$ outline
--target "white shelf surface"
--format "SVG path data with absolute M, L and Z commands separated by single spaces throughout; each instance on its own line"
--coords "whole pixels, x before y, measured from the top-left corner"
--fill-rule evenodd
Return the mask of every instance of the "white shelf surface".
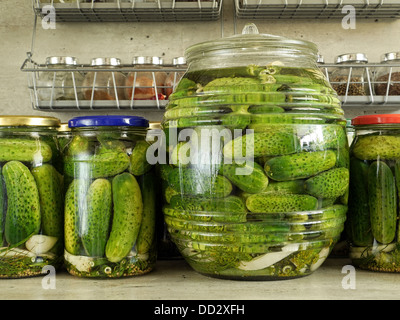
M 343 267 L 351 264 L 349 259 L 328 258 L 321 267 L 312 274 L 306 277 L 296 279 L 276 281 L 240 281 L 216 279 L 199 274 L 194 271 L 182 260 L 158 261 L 156 269 L 146 275 L 121 279 L 87 279 L 76 277 L 62 271 L 56 274 L 55 281 L 56 289 L 44 289 L 41 283 L 46 281 L 46 276 L 42 277 L 19 279 L 1 279 L 0 299 L 5 300 L 17 299 L 22 300 L 163 300 L 351 300 L 355 299 L 360 300 L 398 299 L 400 291 L 400 274 L 388 273 L 380 273 L 355 269 L 353 282 L 349 282 L 350 273 L 342 273 Z M 343 283 L 348 284 L 355 283 L 355 289 L 345 289 Z

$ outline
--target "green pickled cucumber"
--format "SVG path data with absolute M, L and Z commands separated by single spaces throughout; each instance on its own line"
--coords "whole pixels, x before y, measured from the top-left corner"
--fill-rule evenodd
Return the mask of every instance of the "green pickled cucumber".
M 100 178 L 104 178 L 114 176 L 128 169 L 130 163 L 130 159 L 128 155 L 124 153 L 120 152 L 107 152 L 88 157 L 84 160 L 77 160 L 68 156 L 65 160 L 64 167 L 64 173 L 68 176 L 75 177 L 89 173 L 89 176 L 93 179 Z
M 0 161 L 13 161 L 11 160 L 26 162 L 49 162 L 52 158 L 52 150 L 50 146 L 46 143 L 42 141 L 38 140 L 18 138 L 13 139 L 0 139 Z
M 84 216 L 87 211 L 87 206 L 86 197 L 88 186 L 88 180 L 74 179 L 70 184 L 68 188 L 65 196 L 64 215 L 64 234 L 65 250 L 69 253 L 73 255 L 80 255 L 82 245 L 80 235 L 80 216 Z
M 223 148 L 224 157 L 230 159 L 236 159 L 255 158 L 265 156 L 272 156 L 292 154 L 300 151 L 301 149 L 299 138 L 293 134 L 284 132 L 261 132 L 259 133 L 247 134 L 239 137 L 227 143 Z
M 305 152 L 277 157 L 269 159 L 265 164 L 264 168 L 267 175 L 270 178 L 277 181 L 284 181 L 308 178 L 319 173 L 330 169 L 334 167 L 336 163 L 336 156 L 335 152 L 331 150 L 326 150 L 328 151 Z
M 279 182 L 273 181 L 269 181 L 268 187 L 266 189 L 262 194 L 305 194 L 304 181 L 305 180 L 292 180 L 288 181 Z M 245 192 L 241 192 L 240 195 L 245 201 L 248 197 L 252 195 L 252 193 Z
M 234 164 L 224 164 L 222 167 L 222 174 L 232 182 L 236 186 L 243 191 L 251 193 L 257 193 L 264 192 L 268 186 L 269 180 L 264 172 L 263 167 L 256 163 L 252 162 L 246 162 L 242 165 Z
M 85 216 L 85 220 L 80 222 L 85 226 L 83 230 L 81 230 L 82 234 L 82 242 L 88 256 L 93 257 L 104 257 L 105 249 L 109 233 L 112 208 L 112 200 L 111 183 L 106 179 L 96 179 L 90 186 L 86 197 L 87 205 L 87 212 Z
M 108 260 L 115 263 L 119 262 L 130 253 L 137 240 L 143 216 L 143 201 L 140 187 L 136 179 L 132 174 L 127 173 L 123 173 L 113 178 L 112 182 L 113 204 L 114 209 L 112 226 L 110 235 L 106 245 L 106 256 Z
M 335 168 L 321 173 L 305 181 L 305 189 L 307 193 L 315 197 L 320 198 L 336 198 L 344 194 L 348 188 L 349 182 L 349 170 L 345 168 Z
M 87 155 L 90 149 L 90 143 L 88 139 L 88 138 L 79 135 L 75 135 L 70 142 L 68 146 L 68 150 L 67 155 L 70 156 L 75 156 L 80 157 L 83 155 Z
M 35 179 L 38 188 L 40 200 L 42 233 L 45 235 L 55 237 L 59 239 L 63 239 L 64 223 L 63 190 L 62 177 L 52 165 L 48 164 L 43 165 L 32 169 L 31 172 Z
M 2 170 L 7 192 L 7 210 L 5 222 L 5 237 L 8 244 L 13 245 L 18 244 L 28 239 L 29 236 L 40 233 L 41 223 L 40 202 L 38 189 L 34 178 L 30 171 L 25 165 L 18 161 L 10 161 L 4 165 Z
M 344 127 L 340 125 L 336 125 L 328 124 L 329 125 L 316 126 L 312 129 L 310 133 L 306 135 L 302 138 L 303 145 L 303 149 L 307 149 L 311 151 L 322 151 L 328 149 L 345 149 L 346 146 L 348 146 L 347 137 Z
M 389 244 L 394 240 L 396 233 L 397 209 L 397 203 L 396 186 L 393 174 L 389 166 L 384 161 L 376 161 L 371 164 L 368 171 L 368 187 L 369 203 L 371 220 L 372 234 L 377 241 L 383 244 Z
M 129 172 L 136 176 L 140 176 L 151 170 L 152 166 L 148 161 L 147 158 L 147 149 L 148 149 L 150 145 L 145 141 L 137 141 L 135 146 L 130 157 L 130 161 Z
M 179 195 L 179 193 L 169 186 L 168 186 L 166 187 L 165 188 L 164 193 L 165 199 L 167 203 L 170 203 L 172 197 L 176 195 Z
M 366 135 L 364 136 L 359 136 L 356 141 L 353 145 L 352 152 L 357 159 L 364 160 L 393 160 L 400 159 L 400 136 L 376 135 Z
M 136 247 L 138 254 L 143 254 L 149 252 L 154 244 L 155 238 L 156 212 L 156 196 L 155 192 L 156 184 L 156 177 L 152 170 L 141 177 L 142 196 L 143 204 L 143 215 L 139 233 L 137 239 L 136 243 Z
M 188 195 L 196 195 L 206 197 L 213 197 L 219 198 L 228 196 L 232 191 L 232 185 L 228 179 L 220 175 L 215 175 L 194 169 L 186 169 L 176 168 L 169 173 L 168 180 L 169 185 L 177 192 Z
M 373 236 L 371 230 L 371 220 L 369 207 L 368 184 L 368 172 L 369 164 L 353 157 L 350 160 L 350 182 L 349 193 L 348 228 L 349 237 L 352 243 L 357 246 L 370 246 L 373 242 Z
M 231 196 L 224 198 L 210 200 L 206 198 L 183 197 L 179 195 L 171 197 L 170 206 L 164 208 L 164 212 L 168 215 L 178 218 L 183 218 L 191 220 L 227 222 L 245 222 L 246 220 L 247 210 L 242 199 L 236 196 Z
M 247 198 L 246 203 L 247 208 L 252 212 L 257 213 L 276 213 L 295 212 L 312 210 L 316 210 L 318 206 L 318 200 L 314 197 L 308 195 L 286 194 L 255 194 Z

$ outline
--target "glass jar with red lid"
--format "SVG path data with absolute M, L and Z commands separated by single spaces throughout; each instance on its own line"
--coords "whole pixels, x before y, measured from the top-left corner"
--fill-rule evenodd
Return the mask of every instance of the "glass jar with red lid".
M 386 272 L 400 272 L 399 217 L 400 165 L 400 114 L 380 114 L 375 115 L 360 116 L 353 119 L 352 124 L 355 129 L 355 137 L 350 149 L 350 190 L 349 195 L 347 229 L 350 242 L 350 256 L 355 266 L 364 269 Z

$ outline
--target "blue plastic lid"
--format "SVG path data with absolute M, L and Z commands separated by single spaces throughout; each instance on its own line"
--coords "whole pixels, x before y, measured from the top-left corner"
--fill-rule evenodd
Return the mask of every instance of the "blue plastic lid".
M 131 116 L 109 115 L 104 116 L 86 116 L 76 117 L 72 119 L 68 122 L 70 128 L 87 127 L 112 126 L 123 126 L 142 127 L 149 128 L 149 121 L 142 117 L 136 116 Z

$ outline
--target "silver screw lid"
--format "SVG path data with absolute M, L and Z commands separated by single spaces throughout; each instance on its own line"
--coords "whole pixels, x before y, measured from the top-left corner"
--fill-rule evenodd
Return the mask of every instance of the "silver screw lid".
M 77 64 L 77 60 L 75 57 L 63 56 L 52 56 L 46 58 L 46 64 L 49 65 L 59 65 L 57 64 L 66 65 L 75 65 Z
M 121 60 L 117 58 L 93 58 L 91 62 L 91 65 L 94 66 L 117 66 L 121 65 Z
M 396 60 L 400 60 L 400 52 L 389 52 L 391 53 L 386 53 L 382 56 L 381 61 L 382 62 L 387 62 Z
M 317 57 L 317 63 L 322 64 L 326 63 L 324 61 L 324 57 L 322 55 L 318 54 Z
M 336 57 L 336 62 L 337 64 L 346 63 L 361 63 L 359 62 L 367 63 L 368 61 L 366 54 L 362 53 L 349 53 L 351 54 L 346 54 L 340 55 Z
M 133 64 L 136 65 L 142 65 L 146 64 L 153 65 L 159 65 L 163 64 L 163 60 L 161 57 L 151 56 L 135 56 L 133 59 Z
M 186 65 L 187 63 L 186 58 L 182 56 L 183 57 L 177 57 L 173 58 L 173 60 L 172 64 L 175 65 Z

